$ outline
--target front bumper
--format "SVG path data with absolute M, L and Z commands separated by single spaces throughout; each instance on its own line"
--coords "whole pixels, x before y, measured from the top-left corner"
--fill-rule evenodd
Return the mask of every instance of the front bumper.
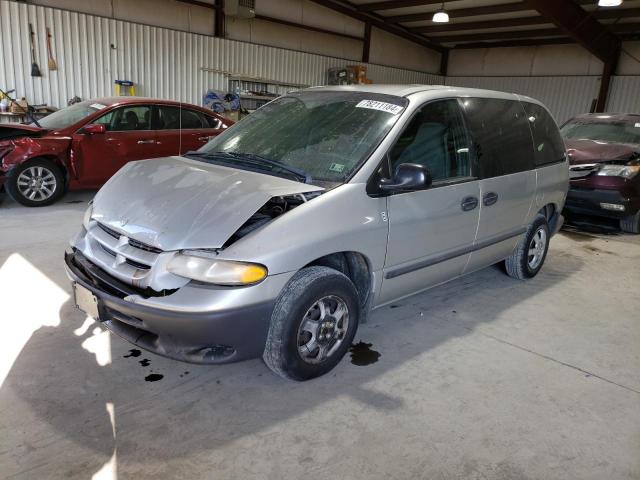
M 78 251 L 65 253 L 66 272 L 70 279 L 91 291 L 97 299 L 100 321 L 111 331 L 142 348 L 163 356 L 187 362 L 201 364 L 222 364 L 260 356 L 263 352 L 275 299 L 239 307 L 203 312 L 168 310 L 140 304 L 125 299 L 134 293 L 130 287 L 109 276 L 93 264 Z
M 633 197 L 629 198 L 624 196 L 617 190 L 584 189 L 570 188 L 567 197 L 564 209 L 571 213 L 600 216 L 603 217 L 620 219 L 635 214 L 640 208 L 640 197 Z M 601 207 L 602 203 L 608 204 L 623 205 L 625 210 L 616 210 L 606 209 Z

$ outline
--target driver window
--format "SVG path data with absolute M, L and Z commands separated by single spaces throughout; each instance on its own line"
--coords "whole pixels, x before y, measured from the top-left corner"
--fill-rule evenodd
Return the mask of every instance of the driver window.
M 151 107 L 146 105 L 137 105 L 119 108 L 108 113 L 97 119 L 94 123 L 104 124 L 107 131 L 132 131 L 149 130 L 150 126 L 150 121 Z
M 461 113 L 456 100 L 445 100 L 428 104 L 418 111 L 389 153 L 391 172 L 401 163 L 414 163 L 426 166 L 429 170 L 434 182 L 470 176 L 470 158 L 469 151 L 470 143 Z

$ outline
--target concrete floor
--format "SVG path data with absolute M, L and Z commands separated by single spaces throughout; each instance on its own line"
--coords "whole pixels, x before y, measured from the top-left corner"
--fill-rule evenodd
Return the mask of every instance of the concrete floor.
M 298 479 L 302 477 L 360 479 L 619 479 L 640 477 L 640 236 L 587 234 L 564 232 L 554 238 L 543 272 L 528 283 L 513 281 L 495 266 L 377 311 L 355 337 L 381 354 L 376 363 L 357 367 L 346 358 L 329 376 L 306 383 L 290 383 L 275 376 L 258 360 L 218 367 L 190 366 L 143 352 L 139 357 L 126 357 L 132 346 L 89 322 L 71 304 L 69 286 L 62 267 L 62 254 L 69 238 L 78 229 L 91 192 L 69 195 L 54 207 L 24 209 L 5 198 L 0 206 L 0 350 L 0 478 L 119 478 Z M 152 372 L 164 376 L 157 382 L 144 381 Z

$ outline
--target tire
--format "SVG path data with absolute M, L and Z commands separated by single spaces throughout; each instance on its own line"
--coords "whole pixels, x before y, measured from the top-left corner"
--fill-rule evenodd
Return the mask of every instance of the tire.
M 298 271 L 283 289 L 276 302 L 272 316 L 263 357 L 267 366 L 277 374 L 287 379 L 302 381 L 318 377 L 332 370 L 340 361 L 350 347 L 356 332 L 360 315 L 360 305 L 356 288 L 348 277 L 334 269 L 320 266 L 312 266 Z M 332 314 L 339 314 L 339 306 L 344 313 L 337 319 Z M 321 347 L 326 353 L 326 357 L 321 357 Z M 324 306 L 324 317 L 320 306 L 321 302 Z
M 43 159 L 33 159 L 17 166 L 10 170 L 7 176 L 6 187 L 7 193 L 16 201 L 26 206 L 35 207 L 50 205 L 59 199 L 64 193 L 65 188 L 63 175 L 61 170 L 56 164 L 49 160 Z M 31 181 L 35 182 L 30 185 Z
M 550 236 L 549 227 L 545 215 L 538 214 L 530 225 L 514 251 L 505 261 L 505 267 L 507 274 L 513 278 L 521 280 L 532 278 L 539 272 L 543 265 L 548 251 Z
M 622 231 L 629 233 L 637 234 L 640 233 L 640 210 L 635 215 L 631 215 L 620 220 L 620 227 Z

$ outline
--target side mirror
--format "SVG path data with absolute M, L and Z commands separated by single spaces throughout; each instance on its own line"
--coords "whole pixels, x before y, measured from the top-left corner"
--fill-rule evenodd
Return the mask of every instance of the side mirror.
M 392 179 L 381 179 L 379 182 L 379 188 L 384 192 L 403 192 L 423 190 L 428 189 L 432 183 L 432 177 L 427 167 L 418 164 L 408 163 L 402 163 L 396 167 L 394 174 Z
M 89 134 L 103 134 L 106 132 L 106 128 L 104 124 L 90 124 L 88 125 L 87 125 L 83 128 L 82 133 Z

